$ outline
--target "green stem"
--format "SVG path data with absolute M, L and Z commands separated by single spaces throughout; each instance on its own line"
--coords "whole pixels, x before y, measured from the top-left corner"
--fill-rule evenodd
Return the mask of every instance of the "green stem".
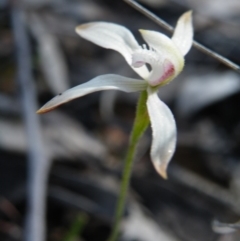
M 115 216 L 115 219 L 112 231 L 108 240 L 109 241 L 116 241 L 118 237 L 120 226 L 121 220 L 123 215 L 126 199 L 128 189 L 131 176 L 132 169 L 134 158 L 136 151 L 137 145 L 141 137 L 147 128 L 149 124 L 149 119 L 146 105 L 147 97 L 147 92 L 143 91 L 140 95 L 138 102 L 136 113 L 136 115 L 133 127 L 130 138 L 130 141 L 127 153 L 124 164 L 124 168 L 123 173 L 121 184 L 120 193 L 117 204 Z

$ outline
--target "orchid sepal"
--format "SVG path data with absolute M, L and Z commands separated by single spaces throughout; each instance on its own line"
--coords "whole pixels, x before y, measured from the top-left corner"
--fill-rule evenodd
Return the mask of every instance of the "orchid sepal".
M 175 150 L 176 144 L 176 124 L 172 113 L 165 103 L 160 100 L 158 96 L 156 91 L 149 87 L 147 91 L 148 91 L 147 107 L 152 129 L 152 142 L 150 154 L 151 155 L 151 159 L 156 170 L 163 178 L 167 179 L 167 174 L 166 170 L 170 161 Z
M 117 75 L 111 74 L 106 74 L 108 75 L 103 75 L 96 77 L 89 81 L 85 83 L 72 88 L 56 96 L 48 102 L 41 108 L 36 113 L 40 114 L 48 112 L 63 104 L 72 100 L 97 91 L 106 90 L 120 90 L 127 93 L 134 92 L 142 91 L 142 90 L 146 89 L 147 83 L 143 80 L 134 79 Z
M 76 27 L 76 33 L 80 35 L 83 38 L 96 44 L 97 45 L 107 49 L 111 49 L 116 51 L 120 53 L 125 59 L 130 66 L 141 78 L 145 79 L 149 75 L 149 71 L 145 65 L 140 68 L 135 68 L 131 66 L 131 60 L 133 52 L 140 48 L 140 47 L 132 33 L 126 28 L 120 25 L 106 22 L 90 22 L 92 23 L 83 24 Z
M 188 11 L 181 16 L 178 21 L 172 37 L 172 40 L 179 49 L 181 52 L 183 56 L 185 56 L 191 48 L 193 39 L 193 34 L 192 15 L 192 11 Z

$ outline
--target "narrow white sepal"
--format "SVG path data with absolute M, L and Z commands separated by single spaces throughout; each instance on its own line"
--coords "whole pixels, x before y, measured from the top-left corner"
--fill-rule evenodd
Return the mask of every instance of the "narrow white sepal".
M 176 145 L 176 125 L 175 120 L 170 110 L 159 98 L 156 92 L 154 92 L 148 87 L 148 96 L 147 105 L 149 116 L 151 122 L 153 137 L 151 148 L 151 159 L 156 170 L 162 177 L 166 179 L 167 177 L 166 169 L 174 153 Z
M 110 49 L 120 52 L 126 60 L 128 64 L 132 67 L 134 71 L 138 74 L 144 79 L 148 78 L 149 72 L 145 65 L 138 68 L 134 68 L 131 66 L 132 58 L 132 53 L 136 50 L 140 48 L 140 47 L 132 33 L 126 28 L 120 25 L 111 23 L 103 22 L 94 22 L 85 24 L 76 27 L 76 31 L 81 37 L 98 45 L 104 48 Z
M 129 78 L 122 76 L 111 74 L 106 74 L 108 75 L 103 75 L 96 77 L 93 79 L 85 83 L 72 88 L 55 97 L 45 104 L 42 108 L 37 111 L 37 113 L 45 113 L 54 109 L 58 106 L 70 101 L 93 92 L 104 90 L 108 90 L 112 89 L 119 90 L 126 92 L 134 92 L 141 91 L 145 89 L 146 89 L 147 83 L 146 81 L 142 80 Z
M 192 16 L 192 11 L 188 11 L 181 16 L 178 21 L 173 35 L 172 40 L 180 50 L 183 55 L 185 56 L 191 48 L 193 40 L 193 35 Z

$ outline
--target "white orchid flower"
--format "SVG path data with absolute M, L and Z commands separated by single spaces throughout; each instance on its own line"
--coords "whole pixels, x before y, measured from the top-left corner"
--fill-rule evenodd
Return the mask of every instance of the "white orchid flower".
M 157 172 L 166 179 L 166 169 L 171 158 L 175 150 L 176 142 L 176 126 L 174 118 L 170 110 L 158 97 L 157 92 L 158 88 L 168 83 L 176 77 L 182 70 L 184 66 L 184 57 L 191 47 L 193 38 L 193 31 L 191 15 L 191 10 L 182 15 L 178 21 L 172 39 L 156 31 L 140 30 L 141 35 L 148 45 L 140 46 L 130 31 L 124 27 L 116 24 L 103 22 L 95 22 L 81 25 L 76 28 L 76 32 L 82 37 L 104 48 L 113 49 L 123 55 L 127 62 L 132 68 L 142 79 L 134 79 L 113 74 L 101 75 L 85 83 L 70 89 L 55 97 L 43 106 L 37 113 L 45 113 L 68 101 L 96 91 L 114 89 L 120 90 L 126 92 L 133 92 L 147 90 L 148 95 L 147 106 L 152 128 L 153 136 L 151 151 L 151 159 Z M 151 71 L 148 70 L 146 64 L 151 65 Z

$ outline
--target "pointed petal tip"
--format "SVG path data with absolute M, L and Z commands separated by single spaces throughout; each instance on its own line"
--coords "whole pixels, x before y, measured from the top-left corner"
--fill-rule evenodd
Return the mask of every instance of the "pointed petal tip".
M 168 164 L 169 163 L 165 163 L 161 162 L 158 158 L 157 160 L 152 159 L 152 162 L 155 169 L 158 174 L 165 180 L 169 179 L 168 178 L 167 170 Z
M 36 111 L 36 114 L 42 114 L 42 113 L 41 109 L 40 109 Z
M 192 12 L 194 11 L 190 10 L 186 12 L 180 17 L 183 21 L 187 22 L 190 22 L 192 17 Z
M 36 113 L 39 114 L 44 114 L 51 111 L 55 109 L 61 105 L 66 102 L 67 102 L 69 101 L 61 102 L 62 101 L 58 102 L 59 96 L 60 95 L 56 96 L 52 99 L 49 101 L 38 110 L 37 111 Z
M 52 110 L 56 108 L 57 107 L 49 108 L 45 108 L 44 106 L 35 112 L 37 113 L 35 114 L 44 114 L 51 111 Z
M 187 15 L 191 16 L 193 11 L 194 10 L 190 10 L 186 12 L 182 15 Z
M 178 21 L 178 23 L 181 23 L 185 25 L 186 26 L 190 24 L 192 24 L 192 10 L 190 10 L 186 12 L 181 15 Z
M 78 35 L 79 34 L 82 32 L 80 31 L 86 29 L 89 24 L 82 24 L 75 27 L 75 31 Z
M 78 31 L 81 27 L 81 25 L 79 25 L 75 27 L 75 32 L 78 33 Z
M 158 173 L 163 179 L 167 180 L 168 179 L 167 170 L 167 165 L 163 164 L 159 165 L 155 165 L 155 168 Z
M 147 30 L 141 29 L 137 30 L 141 33 L 145 32 Z

